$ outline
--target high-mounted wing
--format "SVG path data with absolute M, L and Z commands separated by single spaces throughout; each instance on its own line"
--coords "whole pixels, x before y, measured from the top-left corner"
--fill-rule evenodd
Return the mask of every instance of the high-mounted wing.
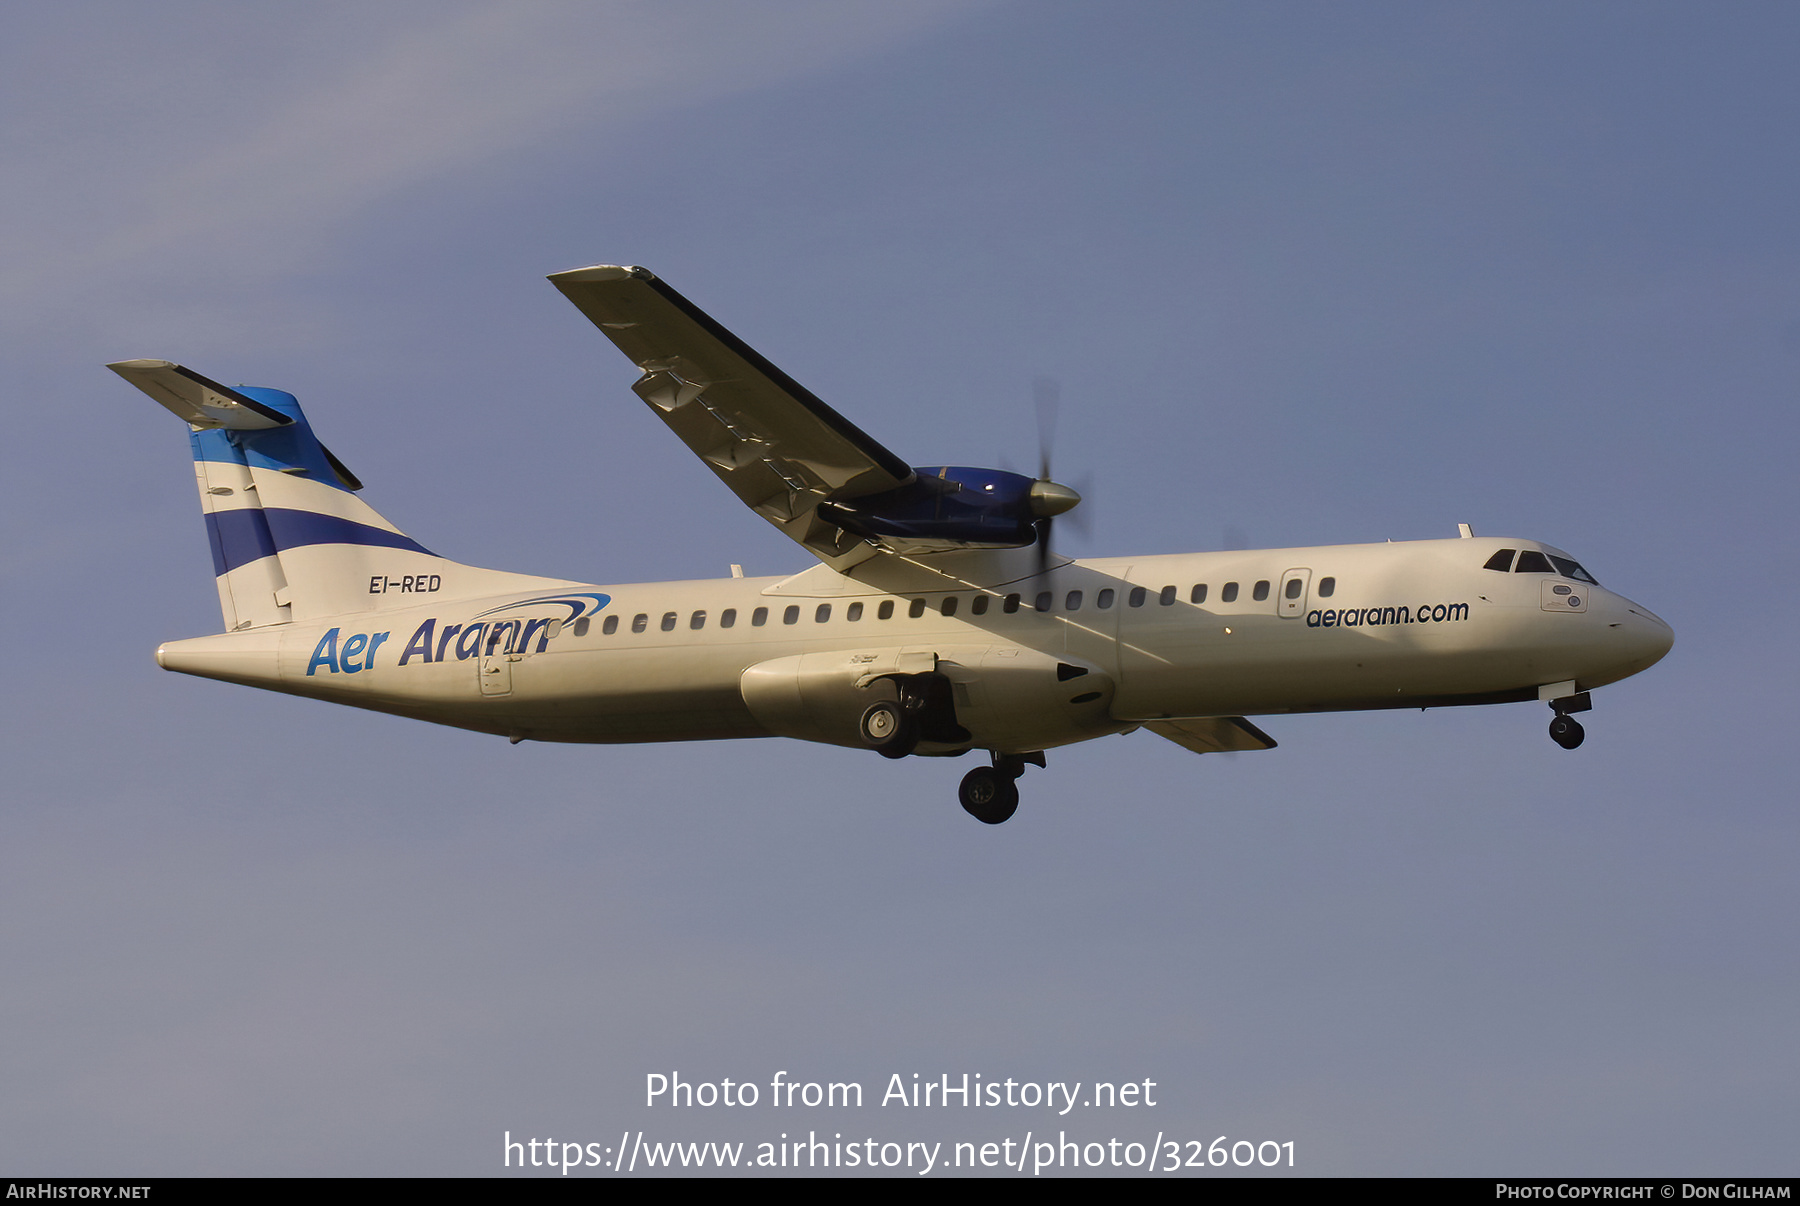
M 553 274 L 550 279 L 644 374 L 632 388 L 741 500 L 833 568 L 843 570 L 875 552 L 864 538 L 819 518 L 815 511 L 824 500 L 842 501 L 893 490 L 916 479 L 912 469 L 646 269 L 600 265 Z

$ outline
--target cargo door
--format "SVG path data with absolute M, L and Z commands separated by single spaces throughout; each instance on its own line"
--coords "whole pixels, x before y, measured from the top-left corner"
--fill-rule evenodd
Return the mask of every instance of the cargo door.
M 511 694 L 513 689 L 512 665 L 523 656 L 514 652 L 514 646 L 518 641 L 520 622 L 513 620 L 502 620 L 494 623 L 483 637 L 480 656 L 478 664 L 480 691 L 483 696 L 502 696 Z

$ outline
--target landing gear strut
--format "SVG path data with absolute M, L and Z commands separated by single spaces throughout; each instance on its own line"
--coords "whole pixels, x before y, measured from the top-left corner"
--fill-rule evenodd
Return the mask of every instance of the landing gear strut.
M 1586 691 L 1576 695 L 1550 701 L 1550 705 L 1556 714 L 1548 727 L 1552 739 L 1564 749 L 1572 750 L 1582 745 L 1585 735 L 1584 727 L 1569 714 L 1571 713 L 1591 710 L 1591 697 Z
M 1043 768 L 1045 761 L 1041 751 L 1019 755 L 993 754 L 993 766 L 975 768 L 966 775 L 959 786 L 959 799 L 965 811 L 983 823 L 993 825 L 1002 823 L 1013 815 L 1020 801 L 1016 782 L 1029 762 Z

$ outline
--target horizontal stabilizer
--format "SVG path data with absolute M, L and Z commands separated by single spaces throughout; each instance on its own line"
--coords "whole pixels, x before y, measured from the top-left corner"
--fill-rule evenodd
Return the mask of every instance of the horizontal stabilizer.
M 189 424 L 201 429 L 262 430 L 286 426 L 295 422 L 292 418 L 231 388 L 210 380 L 182 366 L 164 360 L 141 359 L 112 363 L 107 366 Z
M 1277 742 L 1241 716 L 1173 719 L 1147 722 L 1145 728 L 1195 753 L 1231 752 L 1276 748 Z

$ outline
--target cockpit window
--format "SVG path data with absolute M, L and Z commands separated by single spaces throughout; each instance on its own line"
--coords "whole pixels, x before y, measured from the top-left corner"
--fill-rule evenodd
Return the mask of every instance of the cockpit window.
M 1501 549 L 1494 553 L 1485 564 L 1483 568 L 1507 573 L 1511 568 L 1512 561 L 1518 550 L 1512 549 Z
M 1545 554 L 1534 550 L 1526 550 L 1520 556 L 1513 572 L 1524 573 L 1554 573 L 1554 570 Z
M 1572 560 L 1552 555 L 1550 559 L 1555 566 L 1558 573 L 1562 576 L 1593 585 L 1599 585 L 1596 579 L 1580 565 Z

